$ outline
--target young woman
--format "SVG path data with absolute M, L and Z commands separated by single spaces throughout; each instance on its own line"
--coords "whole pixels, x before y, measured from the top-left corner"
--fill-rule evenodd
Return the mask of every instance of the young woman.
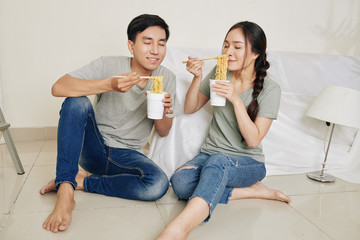
M 239 22 L 230 28 L 224 40 L 222 53 L 229 56 L 227 78 L 231 82 L 219 81 L 211 88 L 219 95 L 225 97 L 227 101 L 225 107 L 213 107 L 213 117 L 208 134 L 199 154 L 193 159 L 182 166 L 173 174 L 171 181 L 175 194 L 181 199 L 189 200 L 185 208 L 166 228 L 157 239 L 186 239 L 191 230 L 204 221 L 208 221 L 212 212 L 218 203 L 226 203 L 230 200 L 249 198 L 257 198 L 277 200 L 289 203 L 292 199 L 280 191 L 269 189 L 260 182 L 265 176 L 266 172 L 262 150 L 261 143 L 278 113 L 281 91 L 279 85 L 266 77 L 266 70 L 270 67 L 266 57 L 266 37 L 264 32 L 257 24 L 250 22 Z M 210 97 L 209 79 L 215 79 L 216 67 L 202 80 L 202 73 L 203 61 L 190 57 L 186 67 L 188 71 L 194 75 L 193 81 L 186 95 L 185 112 L 189 114 L 197 111 L 203 107 Z

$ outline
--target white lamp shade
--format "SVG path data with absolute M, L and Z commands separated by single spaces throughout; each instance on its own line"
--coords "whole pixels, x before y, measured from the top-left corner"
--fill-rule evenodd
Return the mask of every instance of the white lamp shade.
M 359 91 L 340 86 L 330 85 L 326 85 L 322 90 L 319 95 L 310 107 L 306 113 L 306 116 L 329 122 L 359 129 L 360 127 L 360 93 Z

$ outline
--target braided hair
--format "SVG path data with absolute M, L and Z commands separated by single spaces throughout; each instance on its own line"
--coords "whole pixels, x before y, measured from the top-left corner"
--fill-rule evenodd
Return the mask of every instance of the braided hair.
M 259 55 L 255 61 L 255 67 L 256 77 L 254 81 L 253 91 L 252 96 L 253 98 L 247 109 L 248 114 L 252 121 L 254 122 L 257 115 L 259 111 L 259 107 L 257 99 L 259 95 L 263 88 L 264 79 L 267 74 L 267 69 L 271 66 L 267 60 L 266 49 L 267 45 L 266 36 L 264 32 L 260 26 L 252 22 L 245 21 L 237 23 L 231 27 L 226 35 L 232 30 L 235 29 L 240 28 L 243 32 L 245 39 L 245 51 L 247 51 L 247 44 L 251 44 L 251 51 Z M 247 53 L 245 52 L 245 58 Z

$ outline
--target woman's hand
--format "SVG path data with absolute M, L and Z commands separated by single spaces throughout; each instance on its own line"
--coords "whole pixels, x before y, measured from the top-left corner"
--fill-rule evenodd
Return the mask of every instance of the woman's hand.
M 188 59 L 186 66 L 186 70 L 192 74 L 196 77 L 201 78 L 202 76 L 202 68 L 204 65 L 204 61 L 202 61 L 197 58 L 193 58 L 189 56 Z
M 229 101 L 234 104 L 235 102 L 236 101 L 240 99 L 240 98 L 239 94 L 236 93 L 232 84 L 226 81 L 221 80 L 217 80 L 215 84 L 212 85 L 212 90 L 216 92 L 217 95 L 224 97 Z

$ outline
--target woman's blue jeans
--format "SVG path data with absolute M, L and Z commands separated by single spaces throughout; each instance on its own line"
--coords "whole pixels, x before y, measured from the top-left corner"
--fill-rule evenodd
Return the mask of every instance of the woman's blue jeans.
M 244 156 L 227 155 L 222 153 L 208 154 L 200 152 L 194 159 L 189 161 L 177 170 L 171 177 L 171 181 L 174 192 L 180 199 L 189 200 L 195 197 L 199 197 L 203 199 L 209 204 L 210 210 L 209 217 L 204 221 L 208 221 L 212 212 L 218 203 L 228 203 L 228 201 L 231 196 L 233 188 L 237 188 L 248 187 L 262 180 L 266 174 L 265 164 L 257 161 L 250 157 Z M 182 169 L 180 168 L 187 166 L 187 167 Z
M 90 101 L 87 97 L 68 97 L 63 103 L 60 113 L 60 117 L 58 129 L 58 149 L 55 185 L 55 189 L 58 189 L 59 185 L 64 182 L 71 183 L 75 189 L 77 185 L 75 178 L 78 172 L 78 164 L 87 171 L 93 174 L 85 178 L 84 183 L 84 191 L 128 199 L 152 201 L 161 198 L 166 192 L 169 186 L 169 182 L 165 173 L 151 160 L 140 152 L 130 149 L 114 148 L 106 146 L 96 123 L 94 110 Z

